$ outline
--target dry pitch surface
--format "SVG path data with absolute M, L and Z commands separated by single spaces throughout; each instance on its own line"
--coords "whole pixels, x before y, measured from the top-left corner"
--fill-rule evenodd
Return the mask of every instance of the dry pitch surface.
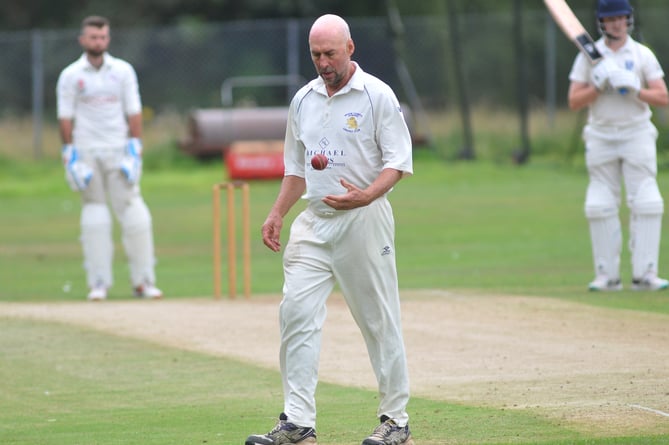
M 582 431 L 601 436 L 645 434 L 669 434 L 669 316 L 641 312 L 605 309 L 545 298 L 531 297 L 462 295 L 436 291 L 403 291 L 403 326 L 409 362 L 413 395 L 429 398 L 497 408 L 531 410 L 536 414 L 556 419 Z M 237 359 L 272 369 L 278 367 L 278 298 L 264 296 L 249 300 L 187 299 L 155 301 L 120 301 L 34 304 L 0 303 L 0 316 L 65 322 L 123 336 L 147 340 L 169 346 Z M 361 336 L 340 296 L 330 298 L 328 318 L 324 331 L 320 373 L 321 380 L 350 386 L 375 389 L 375 382 Z

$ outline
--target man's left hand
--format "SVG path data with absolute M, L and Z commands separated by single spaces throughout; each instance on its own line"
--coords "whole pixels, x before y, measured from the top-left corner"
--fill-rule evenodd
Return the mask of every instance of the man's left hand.
M 323 198 L 322 201 L 329 206 L 337 210 L 348 210 L 368 205 L 371 201 L 365 191 L 350 183 L 343 179 L 339 181 L 343 187 L 348 191 L 341 195 L 328 195 Z

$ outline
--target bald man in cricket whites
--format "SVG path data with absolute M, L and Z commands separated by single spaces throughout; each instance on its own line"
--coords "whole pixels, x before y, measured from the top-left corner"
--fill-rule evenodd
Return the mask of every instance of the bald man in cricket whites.
M 395 255 L 393 214 L 388 195 L 401 178 L 413 173 L 411 138 L 397 98 L 389 86 L 363 70 L 351 57 L 355 48 L 348 25 L 340 16 L 324 15 L 314 22 L 309 34 L 309 49 L 318 76 L 297 92 L 290 104 L 284 150 L 285 172 L 278 196 L 262 227 L 263 241 L 270 250 L 280 252 L 282 245 L 280 239 L 284 217 L 299 199 L 307 200 L 307 207 L 293 222 L 283 256 L 284 276 L 283 299 L 280 305 L 280 366 L 283 380 L 284 408 L 275 427 L 266 434 L 248 436 L 246 445 L 316 444 L 316 391 L 322 330 L 326 317 L 326 302 L 335 285 L 339 286 L 364 339 L 378 383 L 380 400 L 376 416 L 379 422 L 370 436 L 364 439 L 363 445 L 413 445 L 406 408 L 409 400 L 409 380 L 401 324 L 400 304 Z M 329 162 L 325 170 L 315 170 L 309 162 L 315 153 L 327 155 Z
M 97 301 L 106 299 L 108 290 L 112 285 L 112 263 L 114 248 L 112 238 L 112 215 L 109 204 L 121 227 L 123 246 L 129 263 L 131 291 L 135 297 L 155 299 L 162 297 L 162 291 L 155 286 L 153 230 L 151 215 L 140 193 L 139 183 L 142 171 L 142 109 L 136 73 L 129 63 L 110 55 L 107 51 L 110 40 L 110 25 L 106 17 L 90 16 L 82 21 L 79 43 L 84 51 L 81 57 L 61 71 L 57 85 L 57 110 L 63 147 L 62 156 L 67 181 L 72 190 L 80 193 L 82 206 L 80 221 L 81 241 L 88 287 L 88 300 Z

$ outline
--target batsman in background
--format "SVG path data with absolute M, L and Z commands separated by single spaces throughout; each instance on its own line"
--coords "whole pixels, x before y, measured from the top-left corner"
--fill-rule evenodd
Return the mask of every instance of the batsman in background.
M 588 120 L 583 132 L 586 150 L 585 157 L 590 179 L 585 200 L 585 213 L 589 223 L 596 278 L 589 285 L 589 289 L 595 291 L 614 291 L 623 289 L 620 277 L 620 260 L 622 237 L 619 210 L 621 202 L 621 185 L 624 180 L 627 203 L 630 210 L 629 244 L 632 269 L 632 290 L 660 290 L 669 287 L 669 281 L 658 277 L 659 250 L 664 203 L 657 184 L 656 140 L 658 133 L 651 121 L 651 106 L 666 106 L 669 102 L 663 71 L 657 59 L 650 49 L 636 41 L 629 34 L 633 25 L 633 10 L 627 0 L 598 0 L 596 12 L 598 28 L 603 36 L 595 43 L 604 59 L 593 67 L 580 52 L 576 58 L 569 76 L 571 82 L 568 94 L 569 108 L 576 110 L 589 106 Z
M 112 261 L 113 257 L 112 222 L 108 201 L 122 229 L 122 240 L 129 264 L 131 282 L 135 296 L 146 298 L 162 298 L 162 292 L 155 286 L 153 233 L 151 215 L 140 193 L 139 183 L 142 171 L 142 109 L 136 73 L 129 63 L 111 56 L 107 51 L 110 40 L 110 26 L 107 18 L 91 16 L 83 19 L 79 41 L 85 53 L 62 71 L 57 82 L 57 111 L 63 145 L 62 154 L 66 178 L 71 188 L 81 194 L 82 209 L 80 220 L 82 246 L 90 300 L 104 300 L 112 283 Z
M 337 282 L 364 338 L 379 387 L 378 426 L 362 443 L 366 445 L 413 445 L 408 423 L 409 380 L 401 324 L 400 302 L 395 258 L 393 213 L 387 195 L 402 176 L 412 175 L 412 150 L 411 139 L 397 98 L 388 85 L 364 71 L 350 59 L 355 49 L 348 25 L 341 17 L 326 14 L 315 21 L 309 33 L 309 47 L 312 60 L 319 76 L 298 91 L 290 103 L 284 150 L 285 172 L 279 194 L 262 227 L 263 243 L 275 253 L 281 250 L 280 235 L 285 215 L 301 197 L 308 201 L 307 207 L 293 222 L 283 257 L 284 276 L 283 297 L 279 312 L 280 334 L 280 366 L 283 380 L 284 408 L 274 429 L 266 434 L 248 436 L 246 445 L 316 444 L 316 392 L 322 330 L 326 316 L 326 301 Z M 327 167 L 320 171 L 311 166 L 310 158 L 318 152 L 330 158 Z

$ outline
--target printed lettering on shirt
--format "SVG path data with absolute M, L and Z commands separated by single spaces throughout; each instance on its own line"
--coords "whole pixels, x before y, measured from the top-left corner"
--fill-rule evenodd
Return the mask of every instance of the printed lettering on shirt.
M 305 156 L 308 160 L 316 154 L 321 154 L 325 155 L 328 159 L 328 168 L 341 167 L 346 165 L 344 161 L 345 155 L 346 157 L 344 150 L 340 149 L 334 149 L 330 149 L 312 150 L 309 149 L 305 150 Z

